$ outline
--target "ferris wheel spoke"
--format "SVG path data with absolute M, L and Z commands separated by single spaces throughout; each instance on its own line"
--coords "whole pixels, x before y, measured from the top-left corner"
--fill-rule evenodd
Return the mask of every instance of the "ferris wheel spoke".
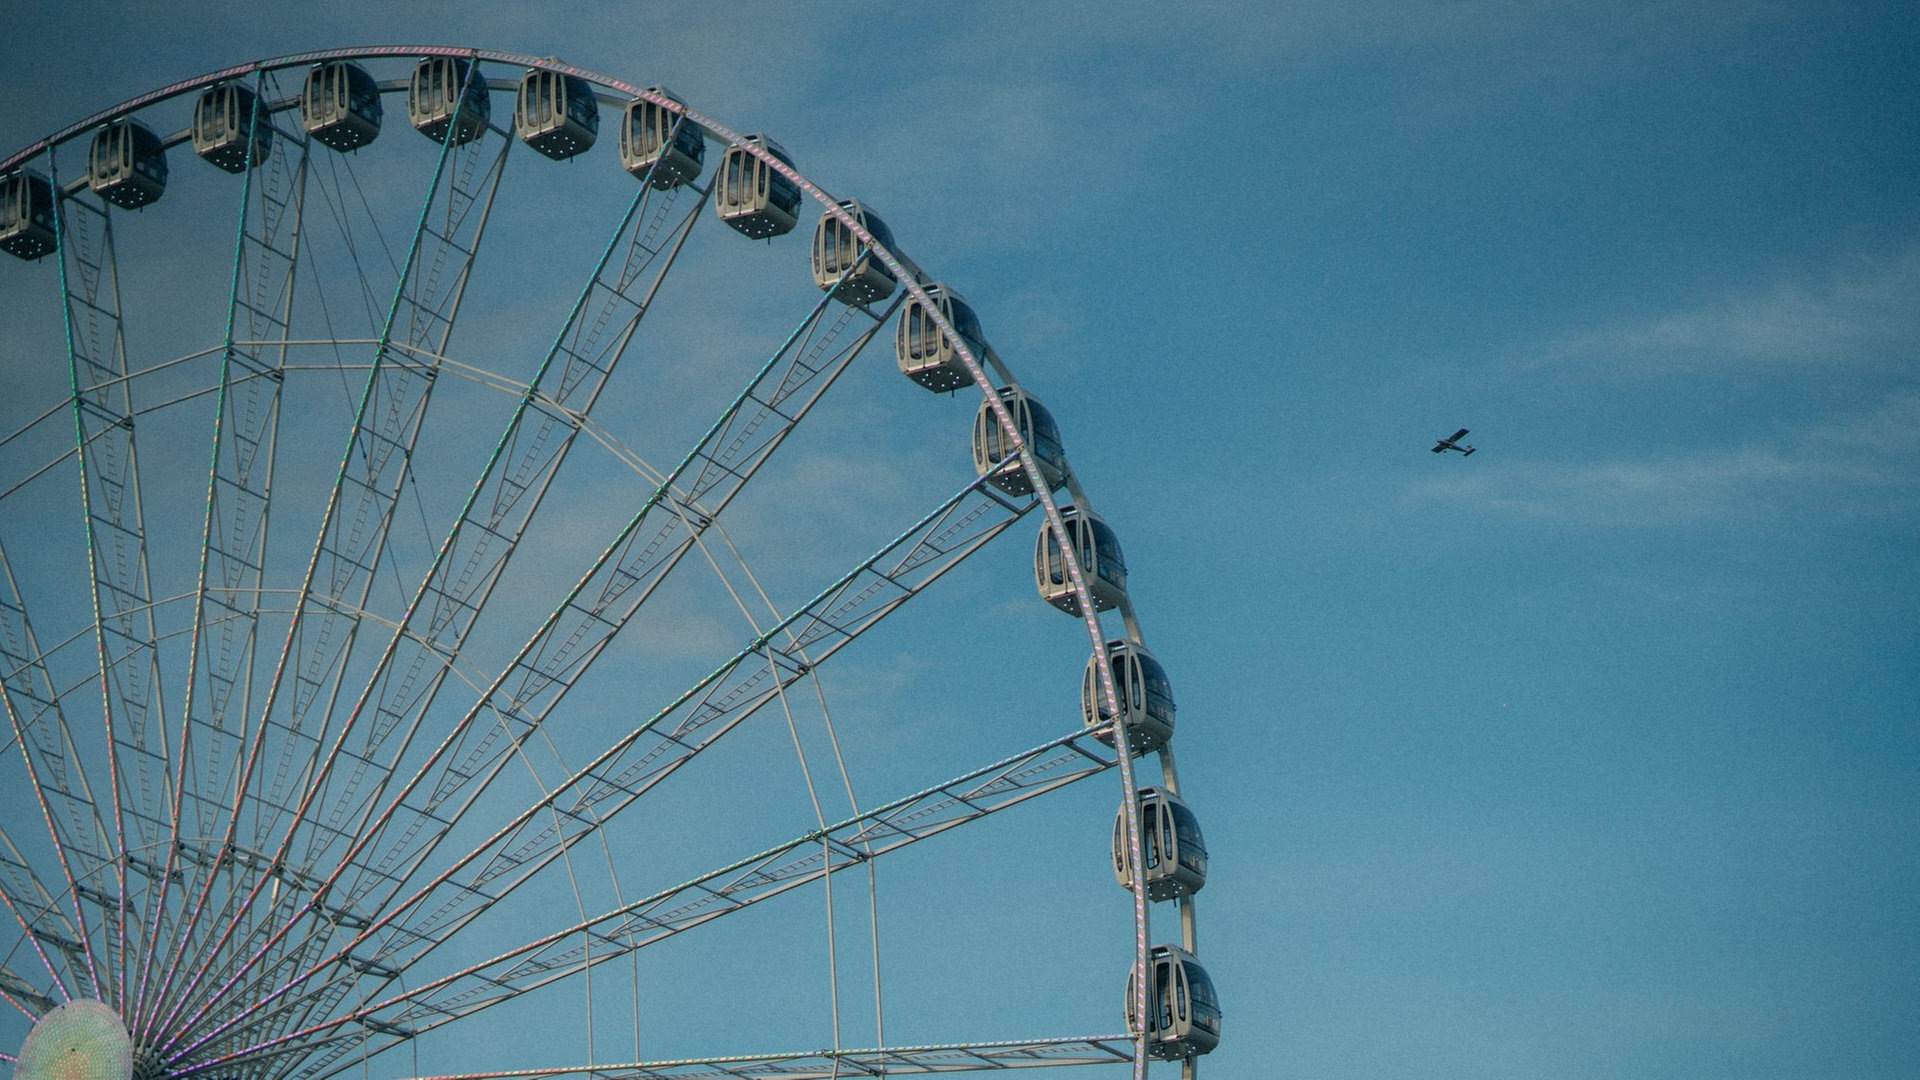
M 108 871 L 113 844 L 83 764 L 84 758 L 65 719 L 60 696 L 48 672 L 4 547 L 0 547 L 0 702 L 7 715 L 11 742 L 19 751 L 28 782 L 37 799 L 57 857 L 73 892 L 76 918 L 86 921 L 79 909 L 82 899 L 98 903 L 105 894 L 79 885 L 80 879 Z M 76 874 L 75 862 L 86 868 Z
M 249 738 L 248 725 L 259 645 L 261 589 L 266 576 L 269 497 L 277 458 L 279 420 L 295 305 L 294 283 L 299 264 L 312 143 L 303 136 L 281 132 L 262 166 L 246 170 L 230 297 L 198 591 L 196 644 L 189 693 L 198 693 L 203 708 L 190 712 L 189 729 L 201 737 L 193 755 L 183 740 L 181 760 L 206 761 L 211 774 L 179 793 L 195 810 L 196 836 L 213 837 L 240 814 L 238 805 L 221 797 L 240 788 L 238 773 Z M 249 906 L 255 921 L 274 922 L 290 905 L 275 882 L 270 899 Z M 243 880 L 228 877 L 229 888 L 217 915 L 205 925 L 222 928 L 241 898 Z M 161 981 L 170 987 L 180 963 L 177 959 Z M 142 1018 L 157 1022 L 160 1001 Z M 200 859 L 197 865 L 218 867 L 218 860 Z M 277 872 L 284 882 L 289 870 L 282 865 Z
M 1135 1038 L 1124 1033 L 998 1042 L 961 1042 L 918 1046 L 863 1049 L 819 1049 L 767 1054 L 668 1060 L 620 1065 L 552 1066 L 423 1077 L 418 1080 L 511 1080 L 515 1078 L 583 1076 L 598 1080 L 838 1080 L 853 1076 L 880 1076 L 982 1072 L 1021 1068 L 1125 1064 L 1135 1060 Z M 350 1051 L 338 1043 L 329 1045 L 331 1069 L 302 1069 L 300 1080 L 325 1080 L 359 1064 L 358 1060 L 335 1064 Z
M 213 457 L 196 589 L 195 628 L 188 692 L 198 704 L 183 722 L 181 766 L 197 773 L 180 781 L 176 830 L 191 821 L 191 839 L 177 838 L 168 855 L 167 884 L 178 884 L 179 931 L 143 991 L 134 1034 L 143 1041 L 182 1008 L 204 968 L 214 962 L 236 916 L 259 853 L 234 838 L 246 799 L 243 768 L 252 739 L 251 714 L 267 566 L 269 506 L 277 452 L 282 387 L 296 306 L 294 284 L 301 257 L 312 163 L 311 144 L 301 127 L 272 124 L 272 112 L 291 108 L 271 71 L 259 71 L 253 84 L 261 106 L 255 122 L 270 126 L 271 147 L 264 160 L 245 172 L 222 349 Z M 168 916 L 175 905 L 168 903 L 155 916 Z M 194 978 L 183 987 L 177 981 L 183 974 Z
M 415 357 L 443 354 L 512 141 L 501 139 L 490 163 L 478 165 L 495 140 L 481 139 L 460 147 L 447 144 L 433 173 L 375 349 L 343 459 L 332 486 L 321 528 L 238 780 L 241 797 L 227 828 L 226 846 L 245 831 L 255 852 L 270 847 L 269 835 L 295 816 L 326 743 L 332 706 L 361 622 L 351 613 L 363 609 L 392 523 L 392 508 L 409 476 L 409 463 L 434 383 L 435 364 Z M 218 986 L 201 989 L 214 961 L 238 932 L 251 929 L 250 909 L 273 875 L 257 875 L 209 945 L 164 1023 L 177 1032 L 192 1025 L 223 996 L 237 975 Z
M 264 847 L 308 793 L 295 786 L 311 776 L 324 748 L 329 709 L 356 638 L 357 622 L 348 612 L 362 608 L 382 560 L 399 491 L 409 480 L 409 465 L 431 395 L 437 365 L 432 358 L 444 353 L 511 142 L 503 137 L 485 167 L 478 164 L 496 143 L 489 139 L 443 148 L 380 334 L 349 438 L 283 651 L 268 690 L 253 756 L 260 756 L 262 734 L 272 730 L 279 763 L 252 800 L 261 813 L 252 830 L 255 846 Z M 284 699 L 284 718 L 273 718 Z
M 380 699 L 360 746 L 344 751 L 345 729 L 320 769 L 323 783 L 341 756 L 351 762 L 340 794 L 312 801 L 333 808 L 323 836 L 356 835 L 361 824 L 347 819 L 368 813 L 406 748 L 478 615 L 605 381 L 617 363 L 704 199 L 676 217 L 670 212 L 675 190 L 651 196 L 644 188 L 630 206 L 533 383 L 528 387 L 456 524 L 394 631 L 394 637 L 351 715 L 360 716 L 377 693 Z M 258 971 L 235 988 L 242 998 L 273 990 L 280 965 Z M 287 951 L 289 958 L 324 942 L 319 920 L 310 920 L 304 943 Z M 316 839 L 293 865 L 315 866 L 327 849 Z M 390 762 L 379 763 L 380 744 L 397 730 L 404 732 Z M 316 879 L 305 886 L 314 895 L 328 887 Z M 354 921 L 340 909 L 333 909 L 332 922 Z M 372 790 L 359 795 L 359 783 L 371 776 Z
M 377 1037 L 373 1047 L 361 1047 L 368 1056 L 480 1011 L 579 974 L 677 934 L 903 848 L 1100 773 L 1116 764 L 1113 753 L 1097 741 L 1098 731 L 1080 730 L 750 856 L 606 913 L 544 935 L 486 961 L 383 1000 L 342 1012 L 320 1023 L 235 1050 L 236 1058 L 269 1051 L 294 1040 L 310 1046 L 359 1038 L 362 1028 Z M 303 1076 L 325 1076 L 328 1057 L 323 1050 Z M 391 984 L 399 971 L 365 964 Z M 337 995 L 343 997 L 349 982 L 336 980 Z
M 450 670 L 446 658 L 457 655 L 534 518 L 548 489 L 684 242 L 705 196 L 681 213 L 673 212 L 677 188 L 659 194 L 644 185 L 629 205 L 535 377 L 524 392 L 448 536 L 442 544 L 348 720 L 370 711 L 372 717 L 355 747 L 347 749 L 344 730 L 320 771 L 323 785 L 342 756 L 350 762 L 338 796 L 317 800 L 330 808 L 326 829 L 315 834 L 297 861 L 304 866 L 330 864 L 346 855 L 344 847 L 323 843 L 326 838 L 360 836 Z M 397 731 L 398 744 L 385 749 Z
M 124 856 L 134 847 L 152 851 L 168 833 L 166 795 L 173 787 L 164 703 L 161 693 L 143 515 L 117 266 L 109 210 L 78 193 L 61 190 L 55 221 L 60 232 L 59 261 L 90 570 L 95 641 L 101 661 L 99 670 L 111 783 L 116 856 Z M 127 983 L 128 885 L 125 858 L 113 859 L 115 910 L 107 937 L 109 956 L 89 959 L 96 994 L 115 1002 Z
M 268 501 L 276 456 L 285 361 L 292 315 L 310 144 L 281 134 L 261 166 L 244 172 L 212 442 L 213 452 L 203 524 L 192 637 L 171 816 L 172 832 L 156 891 L 149 938 L 159 942 L 163 918 L 174 917 L 189 937 L 195 928 L 184 909 L 184 891 L 176 914 L 170 883 L 176 879 L 183 827 L 194 837 L 213 837 L 238 809 L 227 794 L 236 790 L 241 751 L 246 742 L 267 550 Z M 138 1036 L 153 1017 L 190 947 L 183 939 L 174 950 L 150 950 L 138 978 L 132 1027 Z
M 1112 768 L 1114 755 L 1083 729 L 840 822 L 811 831 L 771 849 L 527 943 L 487 961 L 348 1015 L 353 1022 L 377 1021 L 413 1037 L 737 911 L 885 855 Z
M 0 964 L 0 999 L 30 1018 L 35 1018 L 58 1006 L 59 1001 L 37 989 L 32 980 L 16 971 L 6 964 Z
M 1133 1037 L 1111 1034 L 1000 1042 L 978 1042 L 889 1048 L 799 1051 L 761 1055 L 697 1058 L 618 1065 L 555 1066 L 417 1077 L 409 1080 L 532 1080 L 536 1078 L 577 1076 L 599 1080 L 840 1080 L 852 1076 L 882 1076 L 995 1071 L 1019 1068 L 1125 1064 L 1133 1059 Z
M 612 637 L 630 619 L 718 513 L 751 478 L 881 324 L 878 320 L 848 344 L 839 341 L 847 315 L 821 328 L 826 302 L 824 296 L 710 429 L 622 529 L 583 578 L 381 814 L 365 827 L 362 837 L 329 880 L 352 868 L 357 878 L 346 883 L 351 907 L 384 912 L 452 824 L 455 806 L 470 805 L 504 763 L 512 745 L 536 728 Z M 692 471 L 703 474 L 697 493 L 681 491 L 676 484 Z M 714 496 L 708 505 L 697 504 L 698 492 Z M 377 901 L 365 898 L 375 887 L 385 892 Z
M 363 929 L 353 941 L 259 1004 L 301 988 L 311 978 L 341 986 L 370 977 L 380 984 L 393 981 L 456 932 L 599 827 L 814 668 L 1011 525 L 1034 504 L 1012 504 L 983 479 L 976 479 L 907 531 L 737 653 L 729 661 L 527 809 L 418 892 Z M 476 863 L 479 868 L 459 881 L 455 876 Z M 672 730 L 661 730 L 666 720 L 678 716 Z M 515 746 L 533 731 L 516 733 Z M 205 1037 L 227 1035 L 224 1028 Z
M 86 933 L 76 926 L 77 910 L 71 913 L 61 905 L 57 897 L 42 883 L 4 825 L 0 823 L 0 900 L 18 925 L 61 998 L 71 1001 L 78 989 L 90 985 L 89 950 Z

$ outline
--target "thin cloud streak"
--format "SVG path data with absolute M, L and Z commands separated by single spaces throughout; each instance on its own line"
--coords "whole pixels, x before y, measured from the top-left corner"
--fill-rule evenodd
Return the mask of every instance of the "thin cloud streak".
M 1641 377 L 1679 372 L 1741 372 L 1759 369 L 1880 360 L 1887 352 L 1920 344 L 1920 248 L 1913 248 L 1897 259 L 1814 282 L 1794 281 L 1740 291 L 1694 308 L 1668 312 L 1646 320 L 1626 322 L 1573 334 L 1553 345 L 1527 367 L 1579 367 L 1585 370 Z
M 1785 439 L 1693 452 L 1582 463 L 1531 461 L 1422 481 L 1409 488 L 1407 500 L 1419 505 L 1443 504 L 1524 519 L 1577 526 L 1624 527 L 1708 527 L 1756 522 L 1813 512 L 1829 517 L 1892 517 L 1920 508 L 1920 480 L 1910 466 L 1920 449 L 1920 391 L 1894 393 L 1871 411 Z

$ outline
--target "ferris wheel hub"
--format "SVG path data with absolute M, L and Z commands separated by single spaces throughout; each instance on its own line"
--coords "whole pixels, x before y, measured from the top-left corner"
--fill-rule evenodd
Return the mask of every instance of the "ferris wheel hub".
M 119 1015 L 102 1001 L 76 998 L 47 1012 L 36 1021 L 23 1042 L 14 1071 L 15 1080 L 127 1080 L 134 1075 L 132 1039 Z

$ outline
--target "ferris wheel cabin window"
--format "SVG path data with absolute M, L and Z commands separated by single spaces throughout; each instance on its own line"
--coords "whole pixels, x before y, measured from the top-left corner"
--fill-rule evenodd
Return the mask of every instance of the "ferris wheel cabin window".
M 204 90 L 197 100 L 193 116 L 192 139 L 195 151 L 201 158 L 230 173 L 240 173 L 263 162 L 271 149 L 272 129 L 266 118 L 266 111 L 253 91 L 234 83 L 223 83 Z
M 57 249 L 54 194 L 51 183 L 39 175 L 22 170 L 0 179 L 0 249 L 26 260 L 37 259 Z
M 1106 642 L 1119 709 L 1118 724 L 1126 730 L 1129 747 L 1137 754 L 1155 751 L 1171 739 L 1175 725 L 1175 710 L 1170 684 L 1162 665 L 1145 647 L 1124 638 Z M 1117 719 L 1106 706 L 1100 678 L 1100 653 L 1091 654 L 1083 671 L 1081 703 L 1084 723 L 1088 728 L 1099 728 Z M 1113 746 L 1112 734 L 1102 734 L 1101 741 Z
M 821 215 L 814 236 L 811 263 L 815 285 L 824 291 L 830 290 L 835 300 L 850 305 L 868 304 L 884 299 L 894 291 L 895 280 L 891 271 L 864 247 L 853 230 L 836 215 L 829 213 Z M 857 200 L 842 200 L 836 205 L 847 211 L 882 246 L 891 246 L 894 241 L 890 231 L 883 220 Z
M 1021 442 L 1027 445 L 1050 491 L 1057 489 L 1066 483 L 1067 464 L 1059 430 L 1050 412 L 1038 400 L 1017 387 L 1001 387 L 997 393 L 1010 415 Z M 977 476 L 990 476 L 994 486 L 1012 495 L 1030 495 L 1033 491 L 1032 482 L 1020 464 L 1016 445 L 1001 426 L 990 404 L 983 400 L 976 412 L 973 434 L 973 456 Z
M 162 140 L 150 130 L 135 121 L 125 120 L 108 124 L 97 132 L 90 148 L 88 163 L 88 185 L 106 201 L 125 209 L 142 207 L 158 199 L 165 190 L 168 172 Z
M 984 362 L 989 351 L 979 319 L 971 307 L 957 294 L 939 284 L 926 286 L 927 302 L 913 296 L 905 303 L 896 325 L 895 351 L 901 372 L 928 390 L 939 393 L 951 392 L 971 383 L 972 378 L 953 343 L 942 332 L 932 313 L 936 308 L 979 362 Z
M 589 149 L 597 139 L 598 109 L 591 84 L 581 78 L 561 72 L 533 69 L 526 73 L 519 87 L 515 112 L 516 130 L 524 142 L 543 155 L 556 160 L 565 160 Z
M 1171 844 L 1164 842 L 1161 835 L 1163 822 L 1163 816 L 1157 803 L 1142 804 L 1140 820 L 1142 832 L 1143 862 L 1150 877 L 1162 866 L 1161 853 L 1163 847 L 1171 851 Z
M 490 118 L 490 98 L 486 84 L 469 61 L 456 57 L 427 57 L 417 62 L 409 81 L 408 108 L 410 122 L 415 129 L 436 142 L 452 141 L 454 145 L 462 145 L 479 137 L 487 128 Z
M 735 146 L 727 150 L 721 171 L 719 189 L 715 196 L 715 210 L 729 225 L 750 238 L 762 239 L 785 234 L 796 225 L 801 192 L 798 186 L 745 147 Z M 761 147 L 772 157 L 791 168 L 794 164 L 779 145 L 759 133 L 745 138 L 749 145 Z
M 334 150 L 344 152 L 355 150 L 374 141 L 380 131 L 383 111 L 377 84 L 366 70 L 348 61 L 332 61 L 314 66 L 309 72 L 302 96 L 302 114 L 304 127 L 312 138 Z
M 705 141 L 698 126 L 684 119 L 683 115 L 644 97 L 627 103 L 619 133 L 620 152 L 623 166 L 636 177 L 646 180 L 657 189 L 666 189 L 690 182 L 699 176 L 703 165 Z M 676 102 L 680 100 L 663 87 L 655 86 L 649 92 Z
M 1197 891 L 1204 884 L 1207 868 L 1207 851 L 1197 818 L 1185 804 L 1176 802 L 1171 807 L 1172 829 L 1179 873 L 1195 879 L 1188 891 Z
M 1096 514 L 1069 506 L 1061 508 L 1061 518 L 1066 530 L 1067 542 L 1074 552 L 1097 610 L 1112 610 L 1126 601 L 1126 572 L 1118 540 L 1112 529 Z M 1053 524 L 1045 522 L 1036 538 L 1034 565 L 1036 585 L 1043 599 L 1064 612 L 1077 616 L 1082 615 L 1079 594 L 1067 578 L 1065 564 Z

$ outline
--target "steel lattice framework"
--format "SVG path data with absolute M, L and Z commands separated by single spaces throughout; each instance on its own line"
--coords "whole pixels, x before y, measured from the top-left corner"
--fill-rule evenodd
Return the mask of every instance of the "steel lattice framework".
M 1134 759 L 1070 708 L 1036 709 L 1066 733 L 837 817 L 821 816 L 786 840 L 626 892 L 613 872 L 611 831 L 662 785 L 755 717 L 787 714 L 830 662 L 1025 517 L 1050 522 L 1073 587 L 1107 716 L 1120 712 L 1102 620 L 1050 485 L 997 388 L 1017 384 L 998 355 L 978 350 L 929 304 L 1029 480 L 1030 495 L 967 476 L 779 604 L 742 561 L 728 568 L 730 508 L 791 480 L 781 450 L 797 432 L 829 425 L 829 393 L 906 302 L 928 302 L 926 273 L 778 155 L 662 93 L 550 60 L 473 48 L 374 47 L 308 53 L 241 65 L 173 84 L 81 121 L 1 161 L 0 177 L 33 169 L 57 192 L 58 253 L 4 282 L 36 280 L 57 320 L 68 383 L 43 412 L 7 414 L 0 465 L 0 663 L 9 797 L 0 826 L 0 892 L 12 950 L 0 958 L 0 1000 L 27 1025 L 70 999 L 105 1001 L 125 1020 L 140 1077 L 320 1079 L 392 1060 L 436 1029 L 469 1030 L 478 1018 L 680 935 L 941 836 L 1112 770 L 1133 866 L 1143 866 Z M 494 117 L 473 140 L 410 145 L 413 191 L 362 185 L 355 160 L 321 146 L 300 124 L 299 76 L 333 60 L 395 65 L 429 57 L 457 57 L 492 91 L 513 91 L 523 70 L 551 71 L 589 83 L 604 105 L 646 100 L 697 126 L 710 145 L 752 154 L 847 229 L 902 287 L 886 303 L 843 304 L 829 288 L 785 315 L 740 384 L 705 401 L 695 433 L 666 456 L 635 449 L 615 386 L 687 269 L 714 183 L 632 184 L 532 363 L 509 374 L 485 347 L 498 313 L 471 309 L 477 281 L 525 239 L 496 239 L 519 165 L 511 122 Z M 239 203 L 205 231 L 231 237 L 218 330 L 185 347 L 145 346 L 124 288 L 165 289 L 122 269 L 114 234 L 144 226 L 88 189 L 84 140 L 107 124 L 160 117 L 212 86 L 250 87 L 274 133 L 269 150 L 232 180 Z M 830 1077 L 1092 1064 L 1147 1073 L 1147 1031 L 851 1049 L 837 1046 L 830 1049 L 456 1074 L 464 1078 Z M 751 625 L 619 730 L 573 735 L 608 657 L 702 573 L 736 602 Z M 435 460 L 448 393 L 508 401 L 445 467 Z M 585 510 L 565 479 L 584 467 L 619 473 L 637 494 Z M 610 904 L 586 907 L 577 864 L 604 849 Z M 1147 969 L 1150 901 L 1135 882 L 1128 954 Z M 318 422 L 301 386 L 337 383 L 341 422 Z M 80 518 L 78 551 L 40 526 Z M 571 881 L 573 909 L 529 901 Z M 1193 901 L 1180 898 L 1181 941 L 1194 947 Z M 1132 1015 L 1148 1016 L 1148 980 L 1135 979 Z M 1115 616 L 1137 643 L 1140 622 L 1126 601 Z M 1161 752 L 1162 786 L 1177 787 L 1170 751 Z M 1069 473 L 1065 491 L 1083 511 L 1089 498 Z M 188 131 L 166 126 L 166 146 L 190 144 Z M 405 79 L 384 79 L 381 94 L 405 97 Z

